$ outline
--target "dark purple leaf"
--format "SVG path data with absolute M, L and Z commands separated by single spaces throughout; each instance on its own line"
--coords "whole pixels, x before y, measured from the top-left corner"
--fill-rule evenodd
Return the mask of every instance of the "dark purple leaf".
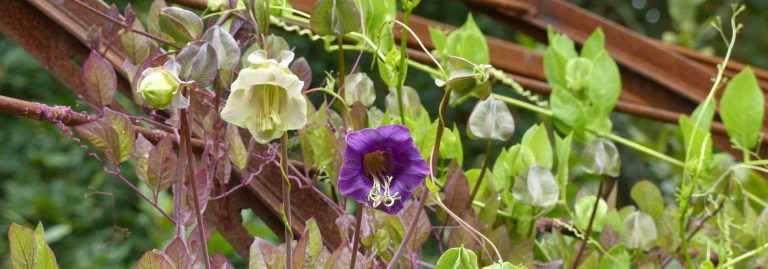
M 304 83 L 302 91 L 307 90 L 310 86 L 312 82 L 313 77 L 312 76 L 312 72 L 311 67 L 307 61 L 304 57 L 300 57 L 293 62 L 290 67 L 290 70 L 300 78 Z
M 103 36 L 108 40 L 112 40 L 115 35 L 120 31 L 122 26 L 112 22 L 111 20 L 105 20 L 105 23 L 103 32 Z M 114 4 L 112 4 L 106 14 L 108 16 L 113 20 L 118 21 L 123 21 L 120 15 L 120 11 L 118 7 Z
M 83 80 L 86 90 L 84 98 L 90 103 L 99 107 L 110 105 L 113 101 L 117 86 L 117 77 L 114 69 L 111 63 L 94 50 L 90 54 L 83 65 Z
M 166 136 L 150 151 L 147 175 L 147 183 L 155 193 L 161 192 L 171 185 L 176 177 L 177 156 L 174 150 L 173 145 L 174 141 L 172 136 Z

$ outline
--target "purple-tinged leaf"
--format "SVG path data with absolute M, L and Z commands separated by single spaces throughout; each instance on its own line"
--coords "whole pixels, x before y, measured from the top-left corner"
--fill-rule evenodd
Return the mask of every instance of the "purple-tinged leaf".
M 290 69 L 295 75 L 297 75 L 300 80 L 304 82 L 304 85 L 302 91 L 306 90 L 310 87 L 313 78 L 312 73 L 311 67 L 308 62 L 304 57 L 300 57 L 291 64 Z
M 83 65 L 83 76 L 82 78 L 86 88 L 84 99 L 95 106 L 101 107 L 109 105 L 113 102 L 117 86 L 117 77 L 112 65 L 109 61 L 103 57 L 96 51 L 92 51 Z
M 449 209 L 461 217 L 461 215 L 467 208 L 469 204 L 470 194 L 468 181 L 463 171 L 454 160 L 452 161 L 448 168 L 447 177 L 445 185 L 444 198 L 444 203 L 447 207 Z
M 223 69 L 232 70 L 237 64 L 240 57 L 240 49 L 237 43 L 230 33 L 219 26 L 213 26 L 207 30 L 203 36 L 203 39 L 207 41 L 215 50 L 217 57 L 217 61 L 219 69 Z
M 212 83 L 215 78 L 217 73 L 218 63 L 216 52 L 212 46 L 205 42 L 198 42 L 196 43 L 191 43 L 180 51 L 177 57 L 178 61 L 181 66 L 180 78 L 185 81 L 196 81 L 200 87 L 207 87 Z
M 165 249 L 164 252 L 170 259 L 173 264 L 174 264 L 176 269 L 191 269 L 194 262 L 194 258 L 190 254 L 189 249 L 186 244 L 178 234 Z
M 139 133 L 138 136 L 135 140 L 133 153 L 132 156 L 134 171 L 137 176 L 141 180 L 147 184 L 148 177 L 147 176 L 148 170 L 149 156 L 150 152 L 155 146 L 143 136 Z
M 122 26 L 112 22 L 111 20 L 106 20 L 102 34 L 106 40 L 112 40 L 115 35 L 120 31 Z M 106 14 L 108 16 L 113 20 L 118 21 L 124 21 L 121 17 L 120 11 L 118 7 L 113 3 L 109 8 Z
M 159 26 L 163 33 L 164 33 L 172 38 L 177 46 L 182 46 L 187 43 L 198 38 L 202 34 L 204 25 L 202 19 L 195 13 L 185 9 L 177 7 L 164 7 L 160 9 L 159 20 Z
M 122 162 L 129 159 L 134 149 L 135 135 L 134 126 L 125 114 L 113 111 L 109 109 L 105 109 L 105 117 L 106 119 L 115 131 L 117 135 L 119 144 L 119 161 Z
M 161 192 L 170 186 L 174 182 L 176 175 L 177 157 L 173 147 L 173 136 L 166 136 L 150 151 L 147 175 L 147 183 L 154 192 L 157 193 Z
M 411 240 L 408 244 L 408 250 L 418 252 L 429 237 L 432 230 L 432 226 L 427 215 L 422 213 L 416 226 L 413 232 L 413 236 Z M 411 223 L 416 215 L 419 209 L 419 203 L 414 201 L 409 201 L 404 207 L 404 208 L 399 214 L 400 221 L 403 225 L 405 227 Z
M 167 6 L 166 0 L 154 0 L 151 5 L 147 15 L 147 24 L 149 32 L 156 35 L 164 36 L 160 28 L 159 18 L 160 18 L 161 9 Z
M 234 266 L 230 263 L 226 257 L 218 253 L 212 257 L 211 265 L 212 269 L 234 269 Z
M 120 162 L 120 145 L 118 135 L 114 128 L 106 121 L 102 119 L 80 125 L 75 127 L 76 132 L 94 146 L 98 150 L 102 152 L 106 159 L 110 161 L 114 165 L 118 165 Z
M 250 246 L 250 250 L 249 269 L 256 269 L 269 268 L 271 269 L 284 268 L 285 262 L 286 264 L 284 247 L 275 246 L 264 240 L 257 237 Z
M 138 262 L 132 269 L 163 269 L 174 268 L 173 264 L 168 256 L 162 252 L 158 250 L 153 250 L 146 252 Z
M 125 28 L 120 36 L 120 43 L 123 52 L 130 62 L 135 65 L 138 65 L 144 62 L 150 55 L 155 44 L 154 41 L 144 36 L 131 31 Z M 140 21 L 136 20 L 132 25 L 133 29 L 142 31 L 143 27 Z

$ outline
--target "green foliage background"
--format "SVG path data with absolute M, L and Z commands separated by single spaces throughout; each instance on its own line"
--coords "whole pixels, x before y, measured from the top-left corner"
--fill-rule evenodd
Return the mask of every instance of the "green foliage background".
M 127 188 L 114 178 L 106 175 L 97 161 L 84 154 L 83 150 L 64 135 L 56 126 L 0 113 L 0 234 L 4 235 L 0 242 L 0 267 L 6 268 L 8 248 L 5 234 L 10 222 L 33 226 L 40 220 L 46 227 L 46 237 L 56 254 L 62 268 L 127 268 L 146 250 L 162 246 L 164 238 L 168 238 L 169 228 Z M 25 52 L 5 37 L 0 42 L 0 94 L 43 103 L 72 106 L 79 109 L 73 94 L 59 83 Z M 703 25 L 707 17 L 728 12 L 728 1 L 705 1 L 698 7 L 699 13 L 691 22 L 682 22 L 670 19 L 665 1 L 597 1 L 582 0 L 573 2 L 646 34 L 660 38 L 666 32 L 681 32 L 679 25 L 685 23 Z M 761 26 L 768 23 L 768 2 L 759 0 L 747 1 L 748 13 L 742 17 L 745 27 L 736 49 L 736 59 L 763 67 L 768 66 L 768 57 L 764 50 L 768 45 L 768 37 Z M 617 129 L 638 141 L 674 151 L 676 142 L 670 126 L 658 128 L 660 124 L 618 115 L 616 121 Z M 321 45 L 288 35 L 290 44 L 296 47 L 297 55 L 307 57 L 313 67 L 315 80 L 312 85 L 317 86 L 328 70 L 336 70 L 336 55 L 326 55 Z M 435 0 L 424 0 L 414 13 L 418 15 L 456 25 L 462 23 L 468 11 L 459 1 Z M 625 163 L 622 177 L 633 179 L 648 178 L 661 181 L 665 173 L 664 164 L 646 160 L 631 152 L 621 151 Z M 486 16 L 476 14 L 477 22 L 486 34 L 516 41 L 531 48 L 544 48 L 533 40 L 523 35 L 510 31 Z M 706 31 L 695 35 L 694 41 L 685 44 L 704 51 L 719 52 L 724 48 L 714 31 Z M 483 147 L 482 142 L 470 142 L 465 147 L 466 164 L 476 164 L 483 159 L 480 155 Z M 412 71 L 407 84 L 417 89 L 434 89 L 433 81 L 422 74 Z M 535 115 L 513 110 L 519 130 L 524 130 L 536 121 Z M 426 108 L 436 109 L 440 91 L 419 91 Z M 472 104 L 466 104 L 450 114 L 459 123 L 469 116 Z M 227 254 L 232 252 L 220 237 L 213 237 L 212 247 Z M 140 13 L 147 9 L 149 0 L 116 2 L 122 6 L 130 2 Z M 379 103 L 383 101 L 385 90 L 381 81 L 377 81 Z M 263 226 L 255 221 L 252 226 L 254 232 L 268 235 Z M 672 193 L 673 184 L 662 184 L 662 189 L 667 196 Z M 658 22 L 649 21 L 649 12 L 659 12 Z M 370 57 L 364 57 L 360 67 L 370 66 Z M 628 189 L 632 183 L 623 186 L 629 201 Z M 652 134 L 642 130 L 660 130 Z M 357 54 L 349 53 L 348 57 L 353 59 Z M 124 168 L 125 174 L 132 170 Z M 647 128 L 650 124 L 657 128 Z M 464 126 L 459 126 L 464 134 Z

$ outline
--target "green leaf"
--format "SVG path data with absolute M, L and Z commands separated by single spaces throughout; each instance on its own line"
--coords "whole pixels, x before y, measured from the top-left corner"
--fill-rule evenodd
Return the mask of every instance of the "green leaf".
M 601 28 L 597 28 L 584 43 L 582 47 L 581 53 L 581 57 L 587 58 L 588 59 L 593 60 L 600 54 L 605 51 L 604 47 L 605 43 L 605 37 L 603 32 Z
M 467 249 L 463 247 L 458 247 L 449 249 L 441 255 L 436 264 L 436 269 L 475 269 L 479 268 L 476 254 L 471 250 Z
M 559 123 L 558 127 L 565 130 L 562 131 L 573 130 L 580 132 L 585 129 L 587 122 L 587 111 L 584 104 L 566 89 L 558 87 L 555 87 L 550 98 L 550 107 L 552 110 L 557 123 Z
M 664 201 L 661 192 L 654 184 L 647 180 L 643 180 L 635 184 L 632 188 L 630 194 L 633 200 L 638 206 L 640 210 L 647 213 L 657 220 L 662 221 L 662 217 L 664 212 Z
M 373 80 L 365 73 L 361 72 L 356 72 L 347 76 L 346 79 L 344 86 L 343 84 L 345 94 L 344 99 L 346 103 L 350 106 L 359 101 L 366 107 L 370 107 L 375 102 L 376 96 Z
M 552 147 L 548 135 L 547 128 L 542 124 L 535 125 L 528 129 L 523 136 L 521 144 L 529 148 L 534 154 L 537 164 L 549 170 L 553 168 L 553 158 Z
M 159 21 L 159 25 L 162 32 L 172 38 L 174 42 L 177 46 L 183 46 L 187 43 L 198 38 L 203 32 L 204 27 L 202 19 L 195 13 L 185 9 L 177 7 L 165 7 L 160 9 Z
M 550 27 L 548 30 L 548 37 L 549 45 L 545 53 L 543 61 L 544 71 L 549 84 L 554 88 L 556 86 L 563 88 L 567 88 L 566 77 L 566 66 L 568 61 L 578 56 L 576 52 L 574 43 L 567 36 L 557 33 Z
M 580 198 L 576 201 L 575 208 L 575 215 L 574 220 L 576 227 L 582 230 L 586 230 L 588 225 L 591 214 L 592 213 L 596 197 L 597 196 L 592 195 L 588 195 Z M 593 226 L 593 231 L 599 232 L 603 230 L 602 229 L 608 210 L 607 204 L 602 198 L 598 203 L 598 207 L 595 216 Z
M 384 24 L 395 19 L 396 11 L 396 4 L 394 0 L 361 0 L 361 6 L 363 11 L 366 33 L 375 43 L 378 39 L 378 33 L 380 33 Z
M 623 246 L 615 246 L 609 250 L 606 254 L 600 258 L 599 269 L 627 269 L 631 268 L 631 257 L 630 255 Z
M 242 171 L 246 168 L 247 163 L 248 159 L 248 153 L 237 127 L 231 124 L 227 126 L 227 141 L 229 145 L 228 152 L 229 160 L 234 164 L 236 168 Z
M 121 113 L 115 112 L 109 109 L 105 109 L 105 117 L 115 131 L 118 140 L 119 148 L 119 161 L 122 162 L 128 160 L 131 156 L 134 149 L 135 135 L 134 127 L 126 115 Z
M 320 231 L 317 223 L 313 217 L 306 222 L 305 226 L 306 226 L 304 234 L 302 236 L 302 241 L 306 237 L 308 241 L 305 251 L 303 261 L 303 268 L 316 268 L 316 264 L 319 263 L 318 259 L 323 248 L 322 240 Z
M 701 128 L 694 128 L 694 122 L 686 116 L 682 116 L 679 120 L 679 125 L 685 144 L 687 162 L 692 165 L 686 169 L 695 169 L 695 165 L 699 160 L 706 163 L 712 157 L 712 139 L 707 127 L 706 131 Z M 700 123 L 699 127 L 705 124 L 705 123 Z M 706 120 L 701 121 L 705 122 Z
M 638 211 L 636 211 L 625 218 L 624 225 L 624 231 L 623 236 L 624 242 L 627 248 L 634 249 L 648 250 L 656 244 L 657 234 L 656 226 L 652 218 L 648 214 Z
M 751 149 L 756 146 L 760 137 L 760 131 L 763 125 L 764 109 L 764 98 L 763 93 L 751 68 L 747 67 L 731 79 L 720 101 L 720 113 L 727 132 L 733 144 L 743 149 Z
M 436 139 L 437 122 L 431 122 L 428 113 L 420 113 L 420 117 L 414 118 L 406 117 L 406 125 L 409 129 L 415 144 L 420 151 L 424 159 L 428 159 Z
M 571 90 L 576 91 L 580 90 L 585 87 L 587 83 L 589 83 L 591 78 L 590 76 L 593 70 L 593 66 L 592 62 L 588 59 L 582 57 L 578 57 L 569 60 L 566 65 L 566 87 Z
M 527 146 L 521 145 L 516 145 L 511 147 L 507 150 L 503 150 L 498 156 L 493 168 L 493 172 L 494 186 L 496 186 L 498 190 L 504 190 L 512 187 L 516 176 L 520 175 L 531 165 L 535 164 L 536 160 L 534 154 Z
M 607 118 L 617 102 L 621 91 L 621 79 L 618 67 L 606 51 L 595 56 L 592 62 L 592 69 L 588 83 L 587 95 L 594 109 L 595 116 Z M 605 131 L 611 131 L 609 129 Z
M 170 258 L 162 252 L 158 250 L 152 250 L 145 253 L 133 268 L 134 269 L 164 269 L 175 268 Z
M 501 141 L 506 141 L 510 139 L 514 133 L 515 124 L 511 112 L 505 103 L 491 96 L 485 100 L 479 101 L 471 113 L 468 122 L 468 129 L 473 138 L 491 139 Z
M 463 149 L 460 132 L 458 128 L 454 126 L 454 128 L 450 129 L 446 129 L 441 140 L 440 157 L 444 159 L 452 159 L 457 161 L 459 165 L 463 165 Z
M 155 45 L 154 41 L 138 33 L 124 29 L 120 35 L 120 44 L 122 48 L 122 51 L 130 62 L 135 65 L 140 65 L 150 56 L 152 49 Z M 138 31 L 142 31 L 144 30 L 139 20 L 134 20 L 133 29 Z
M 483 267 L 482 269 L 526 269 L 528 268 L 522 265 L 516 265 L 509 262 L 497 262 L 493 264 L 488 266 Z
M 489 51 L 485 37 L 474 21 L 473 16 L 469 14 L 464 24 L 460 27 L 449 34 L 445 43 L 445 51 L 448 55 L 463 58 L 475 64 L 490 64 L 490 58 Z
M 9 227 L 8 233 L 10 253 L 10 262 L 11 268 L 26 269 L 59 269 L 56 258 L 50 247 L 46 243 L 42 224 L 38 224 L 35 230 L 13 223 Z
M 360 32 L 361 27 L 360 22 L 360 15 L 354 0 L 321 0 L 316 3 L 311 15 L 310 24 L 313 31 L 318 34 L 323 35 L 343 35 L 352 32 Z
M 442 30 L 438 28 L 430 26 L 429 28 L 428 28 L 431 40 L 434 47 L 437 52 L 438 56 L 444 56 L 445 51 L 447 42 L 447 37 L 446 33 Z

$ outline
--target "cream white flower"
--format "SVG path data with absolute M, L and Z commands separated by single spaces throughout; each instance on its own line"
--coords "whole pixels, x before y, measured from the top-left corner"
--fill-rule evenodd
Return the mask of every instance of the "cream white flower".
M 267 59 L 260 54 L 253 53 L 248 58 L 252 65 L 241 70 L 238 76 L 231 86 L 231 93 L 221 113 L 221 118 L 232 124 L 248 129 L 255 139 L 260 143 L 267 143 L 281 136 L 285 131 L 301 129 L 307 122 L 307 102 L 301 91 L 304 83 L 286 67 L 290 60 L 280 59 L 282 60 Z M 294 58 L 290 55 L 285 57 Z

